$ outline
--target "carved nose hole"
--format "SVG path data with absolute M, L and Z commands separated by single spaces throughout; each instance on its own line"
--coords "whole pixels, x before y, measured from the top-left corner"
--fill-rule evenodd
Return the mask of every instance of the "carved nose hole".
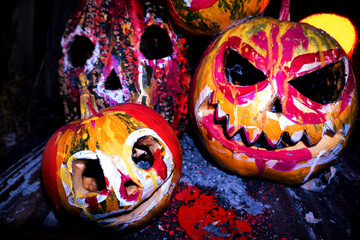
M 105 89 L 108 90 L 121 90 L 122 88 L 122 86 L 119 78 L 116 73 L 114 69 L 112 69 L 112 70 L 107 78 L 105 82 Z
M 277 97 L 276 97 L 272 105 L 270 110 L 271 110 L 272 113 L 282 113 L 282 107 L 280 99 Z
M 137 186 L 137 184 L 130 180 L 129 180 L 124 183 L 124 186 L 126 190 L 126 194 L 129 196 L 133 195 L 139 191 L 140 189 L 141 188 Z

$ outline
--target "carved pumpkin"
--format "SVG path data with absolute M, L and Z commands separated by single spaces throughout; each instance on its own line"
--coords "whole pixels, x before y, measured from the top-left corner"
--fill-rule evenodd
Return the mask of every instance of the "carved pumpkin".
M 157 112 L 143 105 L 130 103 L 125 103 L 114 107 L 109 107 L 98 113 L 86 104 L 81 105 L 84 114 L 81 120 L 76 120 L 60 128 L 50 139 L 45 148 L 42 159 L 42 176 L 45 189 L 56 208 L 71 214 L 96 222 L 101 226 L 116 229 L 135 228 L 148 224 L 150 220 L 162 214 L 170 202 L 179 181 L 182 165 L 182 159 L 180 146 L 175 134 L 167 123 Z M 82 103 L 89 101 L 88 95 L 84 95 Z
M 247 18 L 261 14 L 264 10 L 270 0 L 240 0 L 234 1 L 226 0 L 222 1 L 216 0 L 194 0 L 190 1 L 186 0 L 167 0 L 167 4 L 170 12 L 175 23 L 189 32 L 193 34 L 204 35 L 215 35 L 240 22 Z
M 99 109 L 125 102 L 139 103 L 151 107 L 162 115 L 172 127 L 177 134 L 181 134 L 186 124 L 187 102 L 190 78 L 187 67 L 185 39 L 175 33 L 168 19 L 164 7 L 157 1 L 150 1 L 136 0 L 132 1 L 120 0 L 82 0 L 69 20 L 61 41 L 63 56 L 59 62 L 59 71 L 60 92 L 64 99 L 65 113 L 68 121 L 76 119 L 79 113 L 79 97 L 82 93 L 80 89 L 85 88 L 95 95 Z M 85 74 L 86 81 L 82 84 L 79 75 Z
M 307 24 L 276 20 L 268 17 L 260 17 L 252 19 L 229 30 L 217 38 L 208 48 L 195 73 L 190 102 L 192 115 L 206 148 L 222 166 L 244 176 L 257 176 L 289 184 L 302 182 L 333 163 L 344 147 L 355 122 L 357 111 L 357 95 L 354 76 L 346 54 L 336 41 L 326 33 Z

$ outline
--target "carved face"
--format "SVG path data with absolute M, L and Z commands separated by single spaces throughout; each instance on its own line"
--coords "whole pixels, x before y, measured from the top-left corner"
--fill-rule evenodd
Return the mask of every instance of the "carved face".
M 60 76 L 61 94 L 64 98 L 65 112 L 68 120 L 74 120 L 79 114 L 79 96 L 88 91 L 96 96 L 98 109 L 126 102 L 139 103 L 151 107 L 162 115 L 179 135 L 183 130 L 186 122 L 188 83 L 191 81 L 187 71 L 187 61 L 184 55 L 186 50 L 185 45 L 185 39 L 177 35 L 173 30 L 167 18 L 163 7 L 156 1 L 143 1 L 107 0 L 103 1 L 85 0 L 80 2 L 66 28 L 61 42 L 62 46 L 63 56 L 60 61 L 59 76 Z
M 324 32 L 309 25 L 284 21 L 262 17 L 250 20 L 229 30 L 215 40 L 207 50 L 195 74 L 191 100 L 191 112 L 207 149 L 221 165 L 242 175 L 249 176 L 259 176 L 286 183 L 298 183 L 307 180 L 312 175 L 332 162 L 344 147 L 349 137 L 349 130 L 353 127 L 357 110 L 357 95 L 353 73 L 345 53 L 338 43 Z
M 71 213 L 96 222 L 101 226 L 121 229 L 140 226 L 146 224 L 153 218 L 162 214 L 170 202 L 180 177 L 181 167 L 181 150 L 176 136 L 163 118 L 151 109 L 138 104 L 124 104 L 116 107 L 107 109 L 85 120 L 72 122 L 58 130 L 49 141 L 44 151 L 42 162 L 42 172 L 45 188 L 56 206 Z
M 204 35 L 214 35 L 224 31 L 230 27 L 244 20 L 244 19 L 258 15 L 262 13 L 269 2 L 269 0 L 239 0 L 235 1 L 225 0 L 180 0 L 166 0 L 170 12 L 175 23 L 189 32 L 193 34 Z

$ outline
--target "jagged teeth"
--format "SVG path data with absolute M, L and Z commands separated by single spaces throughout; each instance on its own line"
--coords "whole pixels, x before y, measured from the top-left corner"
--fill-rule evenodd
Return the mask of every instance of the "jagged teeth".
M 267 142 L 270 147 L 277 147 L 280 143 L 282 138 L 282 134 L 278 140 L 273 140 L 266 137 Z
M 327 132 L 325 131 L 329 131 L 328 130 L 334 134 L 336 133 L 335 127 L 334 123 L 332 119 L 329 119 L 325 124 L 324 128 L 323 129 L 323 135 Z
M 302 129 L 301 131 L 297 131 L 292 134 L 291 139 L 292 142 L 295 143 L 300 141 L 304 134 L 304 132 Z
M 215 116 L 217 121 L 218 119 L 218 121 L 224 118 L 225 116 L 227 119 L 227 114 L 221 109 L 219 105 L 218 105 L 215 111 Z
M 257 138 L 258 139 L 262 132 L 261 130 L 255 127 L 250 127 L 252 128 L 248 127 L 243 127 L 244 133 L 248 143 L 252 144 L 252 143 L 256 142 Z

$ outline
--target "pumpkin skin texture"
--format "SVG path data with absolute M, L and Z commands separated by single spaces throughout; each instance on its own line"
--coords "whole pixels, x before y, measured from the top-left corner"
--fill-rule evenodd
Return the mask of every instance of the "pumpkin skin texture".
M 325 168 L 332 164 L 345 146 L 355 122 L 358 106 L 355 79 L 346 54 L 336 41 L 326 33 L 307 24 L 276 20 L 268 17 L 258 17 L 232 28 L 217 38 L 206 50 L 194 76 L 191 92 L 190 111 L 204 145 L 217 162 L 224 167 L 243 176 L 255 176 L 289 184 L 300 183 L 306 181 Z
M 147 106 L 159 112 L 173 128 L 177 135 L 181 135 L 185 127 L 187 120 L 186 116 L 188 111 L 187 107 L 190 78 L 186 56 L 186 40 L 176 33 L 173 29 L 163 6 L 159 1 L 128 0 L 81 0 L 67 24 L 61 43 L 63 55 L 59 61 L 59 71 L 60 93 L 63 98 L 65 113 L 68 122 L 76 119 L 79 114 L 79 96 L 88 91 L 96 97 L 99 109 L 127 102 L 139 103 Z M 79 78 L 84 74 L 84 82 Z
M 230 27 L 239 23 L 245 19 L 261 14 L 263 12 L 270 0 L 227 0 L 223 1 L 215 0 L 194 0 L 190 1 L 184 0 L 166 0 L 170 12 L 172 16 L 173 21 L 188 32 L 195 35 L 215 35 L 226 30 Z
M 171 200 L 179 181 L 182 167 L 182 158 L 180 145 L 175 134 L 167 123 L 157 112 L 143 105 L 130 103 L 126 103 L 107 108 L 84 120 L 76 120 L 62 127 L 50 138 L 43 153 L 41 169 L 45 189 L 56 208 L 63 212 L 97 223 L 99 226 L 117 230 L 130 229 L 142 227 L 147 224 L 153 219 L 160 216 L 165 211 Z

